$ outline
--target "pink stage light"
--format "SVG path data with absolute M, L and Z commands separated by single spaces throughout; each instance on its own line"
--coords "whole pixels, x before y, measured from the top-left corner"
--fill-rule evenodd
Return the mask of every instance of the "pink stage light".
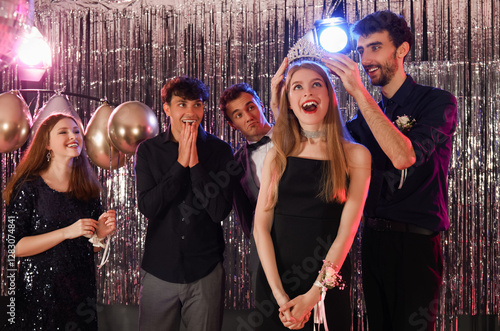
M 33 27 L 30 33 L 25 36 L 18 49 L 17 57 L 18 59 L 18 69 L 19 79 L 30 81 L 39 81 L 47 69 L 51 67 L 52 63 L 51 56 L 51 50 L 47 42 L 43 38 L 43 37 L 37 28 Z

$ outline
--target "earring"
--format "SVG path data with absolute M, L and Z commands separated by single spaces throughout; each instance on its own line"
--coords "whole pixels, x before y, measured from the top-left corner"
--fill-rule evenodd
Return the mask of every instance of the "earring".
M 51 151 L 48 151 L 47 155 L 46 156 L 47 162 L 50 162 L 51 158 Z

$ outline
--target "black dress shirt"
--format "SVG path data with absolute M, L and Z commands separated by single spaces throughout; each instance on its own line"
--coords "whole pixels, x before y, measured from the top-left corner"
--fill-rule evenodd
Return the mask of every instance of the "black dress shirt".
M 449 93 L 440 89 L 416 84 L 412 78 L 408 75 L 404 83 L 391 99 L 383 97 L 379 105 L 393 123 L 400 116 L 406 116 L 417 121 L 406 135 L 411 140 L 416 156 L 416 163 L 407 169 L 407 177 L 400 189 L 401 171 L 394 167 L 388 157 L 384 154 L 370 130 L 360 111 L 353 120 L 347 123 L 347 127 L 354 139 L 368 148 L 372 155 L 372 179 L 364 213 L 366 217 L 373 217 L 409 223 L 434 231 L 440 231 L 448 229 L 450 224 L 447 211 L 448 198 L 447 181 L 448 170 L 452 147 L 452 137 L 456 127 L 456 119 L 457 113 L 455 97 Z
M 179 144 L 170 139 L 170 125 L 165 132 L 140 144 L 136 156 L 136 176 L 138 196 L 138 209 L 148 220 L 148 225 L 142 267 L 145 271 L 165 281 L 176 283 L 189 283 L 200 279 L 210 273 L 223 258 L 223 252 L 225 247 L 221 223 L 228 215 L 232 206 L 232 188 L 237 166 L 233 159 L 232 149 L 227 143 L 208 133 L 200 126 L 196 144 L 198 153 L 199 163 L 192 168 L 184 167 L 177 161 Z

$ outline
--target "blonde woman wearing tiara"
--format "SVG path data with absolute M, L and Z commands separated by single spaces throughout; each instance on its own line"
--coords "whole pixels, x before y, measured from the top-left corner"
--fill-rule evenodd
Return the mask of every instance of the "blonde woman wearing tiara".
M 345 129 L 338 107 L 332 84 L 327 74 L 327 69 L 320 63 L 308 61 L 290 63 L 280 99 L 280 110 L 273 136 L 274 147 L 268 153 L 265 160 L 260 191 L 256 208 L 254 235 L 261 264 L 257 277 L 255 304 L 257 311 L 263 318 L 255 322 L 257 330 L 277 330 L 296 329 L 313 330 L 313 321 L 323 322 L 319 329 L 350 330 L 352 323 L 349 288 L 351 267 L 348 254 L 359 225 L 370 180 L 371 166 L 371 155 L 364 146 L 354 143 Z
M 9 261 L 11 256 L 19 258 L 15 295 L 15 316 L 8 321 L 7 330 L 97 330 L 96 287 L 94 253 L 103 247 L 103 240 L 116 229 L 116 213 L 112 210 L 103 213 L 100 204 L 100 186 L 96 176 L 89 164 L 84 148 L 83 137 L 79 126 L 73 117 L 63 114 L 53 114 L 42 122 L 32 142 L 8 183 L 3 193 L 7 206 L 7 221 L 5 237 L 8 241 Z

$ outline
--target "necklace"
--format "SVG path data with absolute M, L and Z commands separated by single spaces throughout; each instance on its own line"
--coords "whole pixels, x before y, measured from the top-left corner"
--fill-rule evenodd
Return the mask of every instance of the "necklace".
M 301 134 L 306 138 L 311 139 L 317 138 L 321 138 L 326 136 L 326 132 L 324 130 L 316 131 L 307 131 L 301 128 Z

